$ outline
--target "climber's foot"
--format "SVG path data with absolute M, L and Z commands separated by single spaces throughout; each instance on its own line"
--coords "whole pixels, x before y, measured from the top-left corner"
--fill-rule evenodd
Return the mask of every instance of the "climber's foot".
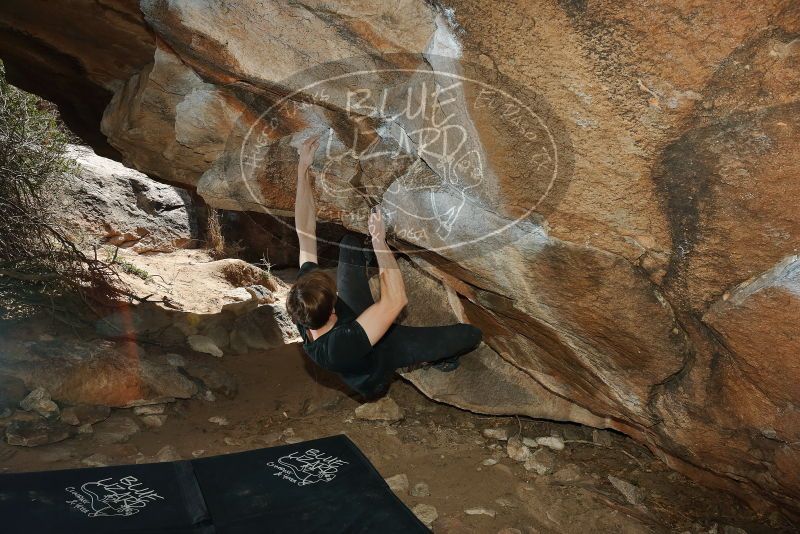
M 451 372 L 455 370 L 459 367 L 460 364 L 458 356 L 442 360 L 430 366 L 441 372 Z

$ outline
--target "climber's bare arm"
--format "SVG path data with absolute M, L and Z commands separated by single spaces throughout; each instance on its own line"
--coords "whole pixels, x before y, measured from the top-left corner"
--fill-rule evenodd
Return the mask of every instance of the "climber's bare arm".
M 298 150 L 299 160 L 298 164 L 297 187 L 295 206 L 295 224 L 299 242 L 299 265 L 302 266 L 306 261 L 317 262 L 316 217 L 316 209 L 308 172 L 313 160 L 314 154 L 319 144 L 319 136 L 312 136 L 304 142 Z
M 383 336 L 408 302 L 401 273 L 395 258 L 385 241 L 385 231 L 382 217 L 379 211 L 370 215 L 369 226 L 373 246 L 379 266 L 380 288 L 380 299 L 376 303 L 369 307 L 357 318 L 357 322 L 363 327 L 369 339 L 371 345 L 375 345 Z

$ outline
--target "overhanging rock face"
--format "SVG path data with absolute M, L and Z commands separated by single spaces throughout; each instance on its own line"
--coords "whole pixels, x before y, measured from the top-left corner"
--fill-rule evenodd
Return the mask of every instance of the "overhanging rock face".
M 30 91 L 46 93 L 45 81 L 69 73 L 95 89 L 106 110 L 96 126 L 129 164 L 163 180 L 193 186 L 212 206 L 287 215 L 293 209 L 295 144 L 314 131 L 324 135 L 313 171 L 321 217 L 364 232 L 368 208 L 379 202 L 388 213 L 400 245 L 450 299 L 439 310 L 455 309 L 484 329 L 486 344 L 473 359 L 475 373 L 447 378 L 416 372 L 409 377 L 428 395 L 479 411 L 561 418 L 619 429 L 641 440 L 673 466 L 707 482 L 736 492 L 757 505 L 770 501 L 800 512 L 800 427 L 797 354 L 799 293 L 795 266 L 800 239 L 800 163 L 800 6 L 786 1 L 681 6 L 664 0 L 646 6 L 540 0 L 510 9 L 487 9 L 485 1 L 453 0 L 440 7 L 418 0 L 399 2 L 242 2 L 234 4 L 197 0 L 73 2 L 50 21 L 46 2 L 7 2 L 2 6 L 3 56 L 11 73 L 27 73 L 25 46 L 35 42 L 37 75 L 11 77 Z M 63 26 L 90 37 L 110 23 L 122 29 L 105 49 L 62 34 Z M 66 83 L 63 93 L 46 95 L 64 106 L 79 100 Z M 506 394 L 489 395 L 475 376 L 483 372 Z

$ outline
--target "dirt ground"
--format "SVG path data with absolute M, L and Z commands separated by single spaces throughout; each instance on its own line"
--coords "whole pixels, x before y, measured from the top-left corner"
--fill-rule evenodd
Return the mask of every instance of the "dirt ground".
M 402 491 L 399 496 L 410 507 L 423 503 L 435 506 L 439 516 L 432 526 L 435 533 L 664 532 L 754 533 L 787 530 L 778 517 L 758 519 L 748 508 L 728 495 L 702 488 L 667 468 L 644 448 L 622 435 L 609 433 L 610 440 L 594 444 L 591 429 L 577 425 L 504 417 L 481 416 L 430 401 L 399 378 L 388 393 L 403 408 L 405 419 L 395 423 L 362 421 L 353 414 L 359 402 L 347 394 L 336 378 L 312 366 L 297 343 L 270 351 L 215 358 L 188 352 L 182 357 L 212 362 L 230 372 L 238 382 L 238 394 L 231 399 L 218 394 L 214 400 L 193 399 L 168 405 L 166 422 L 159 428 L 143 427 L 124 443 L 98 444 L 98 433 L 79 435 L 64 442 L 28 449 L 0 443 L 0 470 L 5 472 L 85 467 L 84 459 L 94 454 L 104 455 L 110 465 L 149 461 L 165 446 L 172 446 L 181 457 L 207 456 L 344 433 L 357 444 L 385 478 L 405 473 L 412 487 L 421 482 L 427 483 L 430 495 L 416 497 Z M 544 451 L 554 461 L 551 473 L 540 476 L 507 456 L 505 443 L 482 435 L 486 428 L 507 428 L 511 436 L 559 436 L 567 442 L 562 451 Z M 632 483 L 644 490 L 641 505 L 630 505 L 608 480 L 608 474 Z M 111 420 L 126 417 L 139 420 L 130 408 L 112 412 Z M 492 515 L 469 515 L 465 510 L 482 508 Z M 228 421 L 223 425 L 208 421 L 218 416 Z

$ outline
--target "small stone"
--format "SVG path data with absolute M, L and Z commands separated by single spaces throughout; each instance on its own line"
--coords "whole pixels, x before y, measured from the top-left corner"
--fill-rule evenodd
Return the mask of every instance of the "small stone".
M 216 357 L 223 357 L 224 353 L 209 337 L 201 335 L 191 335 L 187 337 L 187 341 L 190 347 L 197 352 L 209 354 Z
M 404 494 L 408 492 L 409 488 L 409 482 L 408 478 L 406 474 L 398 474 L 391 477 L 385 479 L 385 481 L 391 490 L 396 493 Z
M 47 419 L 54 419 L 58 418 L 60 412 L 56 403 L 51 400 L 50 395 L 44 388 L 38 387 L 29 393 L 19 404 L 20 408 L 26 411 L 30 411 L 35 412 Z
M 77 405 L 64 408 L 61 413 L 61 420 L 66 423 L 75 426 L 79 426 L 87 424 L 95 424 L 108 418 L 111 412 L 109 406 L 95 405 Z
M 490 466 L 494 465 L 498 463 L 498 460 L 497 460 L 493 458 L 489 458 L 482 461 L 482 465 L 486 466 Z
M 414 497 L 425 497 L 430 496 L 430 490 L 428 485 L 424 482 L 420 482 L 415 484 L 411 490 L 410 495 Z
M 359 419 L 373 421 L 383 421 L 394 422 L 402 420 L 404 415 L 402 410 L 392 398 L 385 396 L 377 401 L 363 404 L 359 406 L 355 409 L 355 416 Z
M 230 424 L 227 418 L 223 416 L 212 416 L 207 420 L 211 423 L 216 424 L 220 426 L 226 426 Z
M 186 365 L 185 359 L 179 354 L 173 353 L 169 353 L 165 355 L 166 362 L 171 366 L 176 367 L 182 367 Z
M 626 481 L 613 476 L 609 474 L 608 479 L 611 483 L 626 499 L 629 503 L 635 505 L 639 504 L 644 500 L 645 494 L 642 489 Z
M 202 397 L 204 401 L 210 402 L 214 402 L 216 401 L 216 397 L 212 390 L 205 390 Z
M 40 419 L 35 421 L 12 421 L 6 428 L 6 440 L 10 445 L 30 447 L 38 446 L 61 441 L 70 437 L 72 430 L 70 426 L 59 421 L 45 420 Z
M 508 433 L 508 429 L 504 428 L 487 428 L 482 431 L 483 436 L 493 439 L 504 441 L 508 440 L 509 436 Z
M 140 419 L 144 425 L 150 428 L 158 428 L 163 426 L 168 417 L 166 414 L 158 414 L 154 415 L 145 415 L 140 417 Z
M 547 447 L 556 450 L 564 450 L 564 443 L 562 439 L 558 437 L 552 436 L 547 437 L 542 437 L 536 438 L 536 442 L 541 446 Z
M 496 511 L 487 508 L 481 507 L 466 509 L 465 512 L 468 515 L 485 515 L 494 518 L 496 515 Z
M 92 425 L 87 423 L 82 425 L 78 427 L 78 431 L 77 429 L 78 434 L 90 434 L 94 433 L 94 429 Z
M 204 455 L 206 451 L 201 449 L 199 450 L 192 451 L 191 455 L 192 455 L 193 458 L 197 458 L 202 456 Z
M 523 444 L 522 439 L 517 437 L 513 437 L 508 439 L 506 450 L 509 457 L 518 462 L 524 462 L 531 457 L 531 452 L 529 448 Z
M 613 445 L 612 434 L 608 431 L 597 429 L 592 430 L 592 440 L 595 444 L 606 447 L 610 447 Z
M 523 437 L 522 440 L 523 445 L 530 448 L 537 448 L 539 445 L 536 440 L 535 438 L 525 437 Z
M 192 377 L 201 381 L 205 387 L 216 395 L 220 394 L 230 398 L 234 398 L 238 392 L 238 382 L 235 376 L 226 370 L 217 362 L 193 362 L 185 366 L 185 372 Z
M 134 419 L 127 417 L 109 418 L 95 426 L 95 438 L 99 444 L 107 444 L 122 443 L 128 441 L 132 436 L 140 431 L 139 426 Z
M 550 472 L 551 468 L 540 462 L 534 458 L 529 458 L 524 464 L 524 468 L 528 471 L 533 471 L 540 475 L 544 475 Z
M 431 505 L 425 504 L 418 504 L 411 510 L 421 522 L 430 527 L 438 518 L 438 513 L 435 507 Z
M 81 425 L 86 424 L 95 424 L 106 420 L 111 414 L 111 409 L 109 406 L 101 405 L 80 405 L 75 407 L 76 413 Z
M 178 461 L 182 459 L 180 455 L 173 445 L 166 445 L 157 452 L 155 456 L 156 461 L 161 462 L 165 462 Z
M 84 465 L 91 467 L 105 467 L 112 464 L 112 460 L 108 456 L 100 453 L 95 453 L 81 460 Z
M 299 437 L 288 437 L 284 439 L 285 443 L 290 444 L 294 444 L 301 443 L 305 440 Z
M 497 499 L 496 498 L 495 503 L 502 507 L 511 508 L 516 508 L 517 504 L 509 498 L 505 497 L 501 497 Z
M 235 438 L 229 437 L 226 436 L 223 440 L 226 445 L 231 446 L 242 446 L 243 442 L 240 440 Z
M 137 415 L 152 415 L 163 414 L 165 410 L 166 406 L 163 404 L 153 404 L 151 405 L 147 405 L 137 406 L 133 408 L 133 412 Z
M 554 453 L 549 448 L 540 448 L 535 451 L 530 458 L 526 461 L 524 466 L 526 470 L 535 472 L 539 475 L 544 475 L 552 471 L 555 465 L 556 458 Z
M 574 482 L 582 477 L 582 473 L 576 464 L 569 464 L 555 472 L 553 476 L 556 481 L 564 483 L 570 482 Z

